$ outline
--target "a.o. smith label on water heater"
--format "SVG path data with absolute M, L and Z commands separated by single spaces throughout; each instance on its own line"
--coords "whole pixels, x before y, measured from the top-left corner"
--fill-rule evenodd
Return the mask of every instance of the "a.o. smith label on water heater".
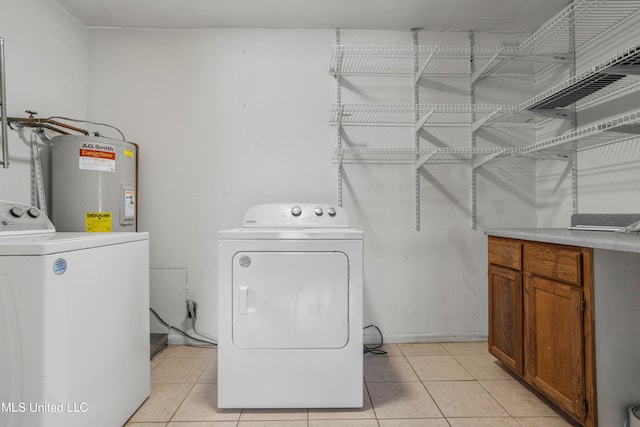
M 111 172 L 115 172 L 115 164 L 116 154 L 112 147 L 103 145 L 83 144 L 83 146 L 79 152 L 79 169 Z

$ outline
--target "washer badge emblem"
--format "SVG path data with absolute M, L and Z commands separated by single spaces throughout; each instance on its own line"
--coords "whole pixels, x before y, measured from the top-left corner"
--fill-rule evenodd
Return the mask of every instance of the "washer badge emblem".
M 61 258 L 58 258 L 54 261 L 53 266 L 53 272 L 57 275 L 61 275 L 65 273 L 67 268 L 67 263 L 65 259 Z
M 246 268 L 250 266 L 251 264 L 251 259 L 249 256 L 245 255 L 244 255 L 240 257 L 239 261 L 239 265 L 244 268 Z

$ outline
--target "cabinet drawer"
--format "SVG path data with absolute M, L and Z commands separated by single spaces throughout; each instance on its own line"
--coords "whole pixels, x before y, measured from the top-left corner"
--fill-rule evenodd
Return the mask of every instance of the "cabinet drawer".
M 522 243 L 516 240 L 500 238 L 492 236 L 488 236 L 488 259 L 489 263 L 508 267 L 517 270 L 521 270 L 522 265 L 521 262 L 521 253 Z
M 578 285 L 582 284 L 582 256 L 581 249 L 551 244 L 525 244 L 523 250 L 524 270 L 542 276 L 559 280 Z

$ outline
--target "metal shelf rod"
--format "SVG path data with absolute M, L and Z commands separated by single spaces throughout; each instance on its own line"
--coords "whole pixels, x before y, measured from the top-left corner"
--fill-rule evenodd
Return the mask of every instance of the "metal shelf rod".
M 9 167 L 8 133 L 7 111 L 6 106 L 6 94 L 5 71 L 5 52 L 4 54 L 5 40 L 0 37 L 0 120 L 2 144 L 2 163 L 4 169 Z

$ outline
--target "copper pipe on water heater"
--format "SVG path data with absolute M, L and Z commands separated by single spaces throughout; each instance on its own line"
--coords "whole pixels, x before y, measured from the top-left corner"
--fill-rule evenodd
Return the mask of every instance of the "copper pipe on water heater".
M 90 135 L 89 131 L 71 125 L 46 118 L 36 118 L 34 117 L 22 118 L 8 117 L 8 123 L 26 127 L 45 128 L 67 136 L 69 133 L 56 127 L 61 127 L 67 129 L 86 135 Z

